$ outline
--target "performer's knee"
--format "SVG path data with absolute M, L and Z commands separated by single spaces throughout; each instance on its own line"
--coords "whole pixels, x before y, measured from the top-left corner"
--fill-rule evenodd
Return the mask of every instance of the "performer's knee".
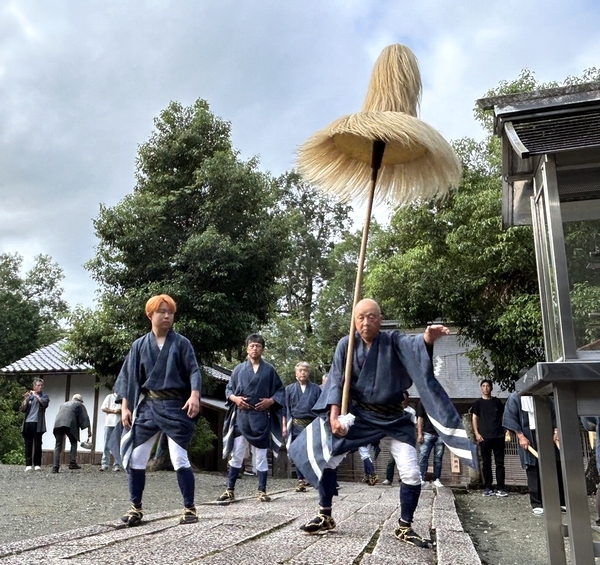
M 399 469 L 399 473 L 401 482 L 408 485 L 416 486 L 421 484 L 421 477 L 420 472 L 418 466 L 411 468 Z
M 255 451 L 256 458 L 255 462 L 256 466 L 256 471 L 261 472 L 268 471 L 267 449 L 260 449 L 256 448 Z
M 414 447 L 406 443 L 393 439 L 390 445 L 390 450 L 397 465 L 401 482 L 412 486 L 420 485 L 421 481 L 421 477 L 418 462 L 417 452 Z
M 188 456 L 187 450 L 180 446 L 170 438 L 168 438 L 169 442 L 169 450 L 171 462 L 175 471 L 183 468 L 190 467 L 190 464 Z
M 243 436 L 238 436 L 234 441 L 234 443 L 229 463 L 229 466 L 239 468 L 243 467 L 244 457 L 245 459 L 248 443 Z

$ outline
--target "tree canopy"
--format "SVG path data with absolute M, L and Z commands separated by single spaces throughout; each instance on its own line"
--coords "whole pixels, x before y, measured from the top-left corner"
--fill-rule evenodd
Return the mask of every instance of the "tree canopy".
M 115 376 L 132 339 L 149 330 L 149 324 L 144 314 L 144 304 L 150 296 L 162 293 L 170 294 L 177 303 L 176 328 L 192 341 L 199 357 L 209 361 L 215 352 L 237 349 L 250 329 L 266 321 L 273 298 L 273 288 L 285 247 L 285 232 L 279 217 L 271 177 L 259 171 L 256 159 L 242 161 L 231 145 L 229 123 L 214 116 L 205 101 L 199 99 L 189 108 L 172 101 L 155 121 L 155 129 L 148 141 L 139 147 L 135 190 L 114 207 L 102 206 L 94 225 L 99 242 L 95 256 L 86 266 L 100 286 L 99 307 L 95 312 L 80 309 L 74 318 L 70 350 L 79 359 L 92 363 L 98 372 L 106 376 Z
M 265 357 L 276 366 L 284 381 L 291 382 L 294 376 L 294 366 L 300 361 L 308 361 L 313 368 L 313 378 L 323 372 L 330 353 L 329 348 L 322 346 L 323 326 L 316 315 L 317 303 L 325 288 L 335 277 L 340 265 L 336 259 L 335 246 L 348 236 L 351 221 L 349 215 L 351 208 L 345 205 L 306 182 L 302 181 L 297 172 L 291 171 L 277 178 L 278 202 L 283 224 L 286 230 L 287 249 L 281 263 L 281 271 L 276 289 L 276 301 L 270 323 L 261 329 L 267 342 Z
M 35 257 L 33 266 L 22 274 L 23 258 L 20 254 L 1 253 L 0 258 L 0 368 L 8 365 L 44 346 L 49 345 L 65 335 L 61 325 L 68 315 L 68 307 L 63 297 L 61 282 L 64 277 L 62 269 L 47 255 L 39 255 Z M 0 462 L 7 464 L 24 464 L 23 445 L 20 430 L 22 416 L 18 411 L 25 388 L 31 386 L 30 376 L 15 378 L 11 376 L 1 375 L 0 383 Z
M 437 320 L 455 323 L 460 334 L 471 345 L 470 356 L 474 370 L 483 377 L 488 377 L 510 390 L 521 368 L 530 366 L 543 359 L 544 353 L 536 267 L 532 233 L 530 227 L 513 227 L 503 231 L 501 223 L 501 161 L 500 140 L 492 135 L 492 115 L 477 109 L 476 116 L 489 133 L 482 143 L 468 138 L 455 142 L 454 146 L 463 164 L 463 180 L 458 190 L 441 202 L 420 202 L 396 210 L 388 229 L 375 238 L 373 258 L 366 282 L 368 292 L 379 299 L 387 317 L 397 317 L 407 328 Z M 523 71 L 516 81 L 502 83 L 485 96 L 491 96 L 543 89 L 557 84 L 539 84 L 531 72 Z M 576 237 L 577 227 L 567 228 L 568 243 L 575 249 L 582 241 Z M 581 80 L 570 76 L 566 83 L 599 78 L 595 69 L 585 72 Z M 579 297 L 594 291 L 580 288 Z
M 21 274 L 23 258 L 20 254 L 1 253 L 0 258 L 0 367 L 3 367 L 38 349 L 55 341 L 64 335 L 61 324 L 68 314 L 68 305 L 62 297 L 63 291 L 60 283 L 64 277 L 62 269 L 47 255 L 39 255 L 35 257 L 33 266 L 25 273 Z

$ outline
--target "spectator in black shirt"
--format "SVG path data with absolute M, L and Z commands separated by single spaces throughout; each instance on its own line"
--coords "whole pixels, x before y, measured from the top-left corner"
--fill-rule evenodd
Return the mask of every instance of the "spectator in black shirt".
M 502 422 L 504 407 L 499 399 L 491 396 L 493 386 L 491 380 L 485 379 L 480 384 L 483 397 L 476 400 L 472 407 L 472 423 L 476 440 L 480 447 L 482 462 L 482 473 L 484 485 L 483 496 L 490 496 L 494 495 L 491 462 L 493 452 L 494 457 L 497 489 L 495 493 L 499 498 L 508 496 L 505 490 L 505 468 L 504 463 L 505 441 L 505 433 Z

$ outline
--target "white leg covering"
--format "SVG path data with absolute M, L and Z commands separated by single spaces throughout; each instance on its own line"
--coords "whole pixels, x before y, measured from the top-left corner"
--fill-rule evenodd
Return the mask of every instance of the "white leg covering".
M 358 450 L 361 460 L 370 459 L 371 457 L 371 446 L 370 444 L 368 445 L 359 447 Z
M 247 440 L 243 436 L 239 436 L 234 439 L 233 447 L 229 463 L 230 467 L 242 468 L 248 445 Z
M 252 447 L 253 457 L 253 461 L 255 461 L 255 467 L 257 472 L 268 471 L 267 448 L 260 448 Z
M 409 444 L 392 439 L 390 445 L 390 451 L 396 463 L 399 473 L 401 481 L 409 485 L 420 485 L 421 479 L 418 463 L 417 450 Z
M 151 454 L 152 449 L 159 436 L 158 432 L 144 443 L 134 448 L 131 455 L 130 464 L 130 469 L 145 470 Z
M 175 471 L 181 468 L 191 467 L 189 460 L 187 450 L 184 449 L 169 437 L 167 436 L 169 452 L 171 461 Z

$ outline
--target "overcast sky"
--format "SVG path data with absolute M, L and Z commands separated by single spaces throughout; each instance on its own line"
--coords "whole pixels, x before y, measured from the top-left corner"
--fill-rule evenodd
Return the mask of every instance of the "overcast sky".
M 188 107 L 199 97 L 208 101 L 214 114 L 231 122 L 233 142 L 244 158 L 259 156 L 262 169 L 278 175 L 294 167 L 295 149 L 314 133 L 338 117 L 360 110 L 374 61 L 386 45 L 399 42 L 410 47 L 418 58 L 424 86 L 420 117 L 450 140 L 470 136 L 479 139 L 484 135 L 473 117 L 474 101 L 503 80 L 514 80 L 524 68 L 534 71 L 538 81 L 560 81 L 600 64 L 600 4 L 595 0 L 459 0 L 422 0 L 418 2 L 391 0 L 0 0 L 0 251 L 19 252 L 28 267 L 36 253 L 48 254 L 65 270 L 65 297 L 71 305 L 93 306 L 96 286 L 81 265 L 93 257 L 96 243 L 92 223 L 102 203 L 112 207 L 133 189 L 137 147 L 150 137 L 154 119 L 173 99 Z

